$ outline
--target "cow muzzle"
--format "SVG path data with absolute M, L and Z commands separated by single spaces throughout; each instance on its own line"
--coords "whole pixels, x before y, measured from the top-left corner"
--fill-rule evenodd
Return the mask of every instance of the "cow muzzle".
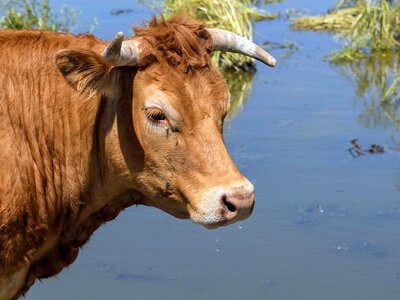
M 254 187 L 248 181 L 246 184 L 242 184 L 231 188 L 221 187 L 216 187 L 204 193 L 202 198 L 196 209 L 190 211 L 190 217 L 195 222 L 203 225 L 210 230 L 221 226 L 225 226 L 248 218 L 251 214 L 253 210 L 255 202 Z

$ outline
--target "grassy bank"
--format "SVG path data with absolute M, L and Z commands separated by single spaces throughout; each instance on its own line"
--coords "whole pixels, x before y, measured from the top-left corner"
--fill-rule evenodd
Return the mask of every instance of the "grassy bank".
M 391 52 L 400 50 L 400 1 L 378 0 L 374 1 L 368 0 L 342 0 L 338 5 L 325 15 L 310 17 L 303 17 L 292 20 L 292 28 L 296 30 L 305 30 L 333 32 L 337 34 L 337 38 L 344 41 L 344 47 L 330 57 L 330 60 L 335 62 L 346 61 L 355 61 L 365 56 L 379 52 Z
M 336 34 L 336 38 L 342 42 L 342 48 L 328 55 L 328 61 L 338 66 L 343 74 L 355 82 L 357 96 L 370 97 L 372 103 L 379 103 L 382 112 L 382 116 L 400 126 L 400 117 L 399 113 L 400 99 L 399 92 L 400 84 L 400 64 L 398 52 L 400 48 L 400 1 L 378 0 L 342 0 L 334 8 L 324 15 L 303 17 L 292 20 L 292 29 L 297 30 L 305 30 L 331 32 Z M 363 119 L 368 119 L 368 111 Z

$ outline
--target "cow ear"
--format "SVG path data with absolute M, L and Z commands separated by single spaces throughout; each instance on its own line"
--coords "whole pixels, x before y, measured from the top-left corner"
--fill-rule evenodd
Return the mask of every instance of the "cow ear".
M 84 49 L 79 49 L 77 50 L 62 50 L 56 54 L 56 63 L 58 68 L 68 83 L 80 93 L 88 93 L 90 94 L 105 93 L 107 85 L 111 84 L 112 67 L 105 62 L 101 56 L 92 51 Z

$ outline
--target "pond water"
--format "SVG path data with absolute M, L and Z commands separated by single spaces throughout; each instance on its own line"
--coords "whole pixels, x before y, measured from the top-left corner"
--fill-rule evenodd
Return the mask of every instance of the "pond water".
M 325 61 L 325 54 L 339 47 L 330 34 L 290 31 L 288 20 L 283 18 L 273 21 L 258 22 L 255 26 L 255 41 L 259 43 L 294 41 L 300 49 L 284 59 L 286 50 L 270 50 L 279 60 L 275 70 L 259 64 L 253 83 L 252 93 L 247 102 L 227 124 L 225 132 L 227 146 L 239 167 L 255 185 L 257 201 L 253 215 L 250 220 L 211 232 L 189 221 L 180 221 L 153 208 L 133 207 L 127 209 L 115 220 L 100 228 L 81 252 L 76 262 L 56 277 L 36 283 L 26 296 L 26 300 L 71 299 L 103 300 L 114 299 L 281 299 L 400 299 L 400 174 L 399 131 L 371 101 L 377 101 L 372 92 L 365 97 L 356 96 L 355 83 L 351 77 L 342 76 L 341 69 Z M 94 34 L 109 40 L 116 32 L 123 31 L 128 35 L 132 24 L 138 25 L 158 12 L 133 1 L 93 1 L 64 0 L 51 2 L 55 8 L 61 3 L 74 7 L 83 12 L 80 18 L 83 24 L 96 15 L 100 22 Z M 318 13 L 325 12 L 335 1 L 293 0 L 265 7 L 271 11 L 283 11 L 292 8 Z M 350 139 L 358 138 L 360 144 L 367 146 L 374 143 L 382 144 L 388 150 L 383 154 L 365 155 L 355 159 L 349 155 Z M 110 10 L 132 8 L 132 13 L 112 16 Z

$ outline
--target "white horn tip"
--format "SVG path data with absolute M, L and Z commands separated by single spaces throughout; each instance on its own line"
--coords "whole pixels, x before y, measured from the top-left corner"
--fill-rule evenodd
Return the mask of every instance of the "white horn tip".
M 273 57 L 272 56 L 269 62 L 269 66 L 274 67 L 276 66 L 276 59 Z
M 270 54 L 266 51 L 260 47 L 257 46 L 256 55 L 256 57 L 255 58 L 259 60 L 265 64 L 271 67 L 275 67 L 276 65 L 276 59 Z

